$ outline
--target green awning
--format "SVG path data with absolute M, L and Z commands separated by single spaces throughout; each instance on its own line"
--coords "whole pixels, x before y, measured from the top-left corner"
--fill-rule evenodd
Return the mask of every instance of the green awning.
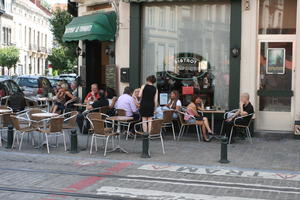
M 115 37 L 116 29 L 116 21 L 117 17 L 115 12 L 106 12 L 104 13 L 98 13 L 90 15 L 82 16 L 73 18 L 73 19 L 66 27 L 65 32 L 63 36 L 63 41 L 68 41 L 89 40 L 110 41 L 114 41 Z

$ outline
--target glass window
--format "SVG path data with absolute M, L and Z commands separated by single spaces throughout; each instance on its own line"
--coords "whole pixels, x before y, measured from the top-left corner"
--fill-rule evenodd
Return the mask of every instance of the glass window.
M 182 93 L 183 86 L 192 86 L 199 89 L 200 93 L 204 91 L 209 96 L 207 101 L 209 105 L 219 106 L 224 109 L 228 109 L 229 81 L 230 30 L 230 0 L 222 0 L 224 1 L 210 2 L 178 3 L 166 4 L 168 3 L 144 4 L 142 12 L 142 72 L 141 77 L 144 81 L 148 75 L 156 74 L 158 78 L 158 87 L 160 91 L 166 92 L 175 89 Z M 159 88 L 160 83 L 167 83 L 161 79 L 167 77 L 167 82 L 168 86 L 163 89 Z M 156 16 L 149 13 L 158 13 Z
M 297 0 L 260 0 L 259 3 L 259 34 L 295 34 L 296 32 L 296 24 L 297 4 Z

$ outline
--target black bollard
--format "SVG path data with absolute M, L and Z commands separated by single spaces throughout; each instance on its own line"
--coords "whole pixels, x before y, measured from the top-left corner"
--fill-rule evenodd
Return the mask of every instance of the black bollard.
M 70 142 L 71 140 L 71 146 L 70 153 L 78 153 L 78 139 L 77 135 L 76 130 L 72 130 L 71 132 L 71 136 L 69 137 L 71 137 Z
M 219 161 L 220 163 L 225 164 L 229 163 L 230 162 L 227 158 L 227 150 L 228 140 L 226 136 L 220 138 L 221 144 L 221 150 L 220 157 L 221 157 Z
M 143 142 L 142 149 L 142 153 L 141 157 L 144 158 L 150 158 L 149 149 L 149 133 L 144 133 L 143 136 Z
M 11 125 L 8 126 L 7 137 L 7 143 L 6 148 L 12 148 L 13 140 L 14 136 L 14 133 L 13 126 Z

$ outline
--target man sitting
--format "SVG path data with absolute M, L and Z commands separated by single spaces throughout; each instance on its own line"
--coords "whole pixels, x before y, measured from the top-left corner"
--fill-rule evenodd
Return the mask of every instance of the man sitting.
M 91 85 L 91 92 L 89 92 L 85 98 L 84 103 L 90 103 L 90 104 L 94 102 L 98 99 L 100 98 L 98 84 L 95 83 Z
M 99 94 L 99 98 L 93 103 L 92 104 L 87 106 L 86 108 L 87 110 L 91 110 L 102 107 L 107 106 L 109 105 L 109 101 L 107 99 L 105 95 L 105 91 L 103 92 L 97 93 Z M 77 120 L 76 120 L 80 130 L 84 134 L 88 134 L 88 130 L 89 130 L 90 125 L 87 121 L 85 128 L 84 126 L 84 130 L 82 130 L 85 118 L 84 114 L 80 114 L 77 116 Z
M 136 105 L 132 96 L 132 92 L 133 92 L 131 88 L 129 87 L 125 87 L 124 90 L 123 95 L 121 95 L 118 99 L 116 103 L 116 109 L 122 109 L 126 111 L 126 116 L 130 117 L 134 117 L 134 114 L 137 113 L 138 109 L 137 109 Z
M 226 121 L 225 119 L 224 128 L 225 132 L 227 136 L 229 136 L 232 125 L 233 127 L 233 122 L 235 118 L 240 117 L 246 116 L 254 113 L 254 109 L 250 101 L 249 100 L 249 94 L 247 93 L 242 93 L 240 97 L 240 105 L 239 110 L 234 113 L 232 113 L 228 114 Z M 237 120 L 236 124 L 237 123 L 241 125 L 247 125 L 247 124 L 252 116 L 249 116 L 249 118 L 244 118 Z

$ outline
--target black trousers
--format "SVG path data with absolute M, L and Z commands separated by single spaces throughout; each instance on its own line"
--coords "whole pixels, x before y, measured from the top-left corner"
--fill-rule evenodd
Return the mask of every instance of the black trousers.
M 76 121 L 77 121 L 78 126 L 80 130 L 83 134 L 88 134 L 88 131 L 90 127 L 90 124 L 88 120 L 86 120 L 83 114 L 78 114 L 77 117 Z M 83 126 L 85 122 L 85 126 L 83 128 Z

